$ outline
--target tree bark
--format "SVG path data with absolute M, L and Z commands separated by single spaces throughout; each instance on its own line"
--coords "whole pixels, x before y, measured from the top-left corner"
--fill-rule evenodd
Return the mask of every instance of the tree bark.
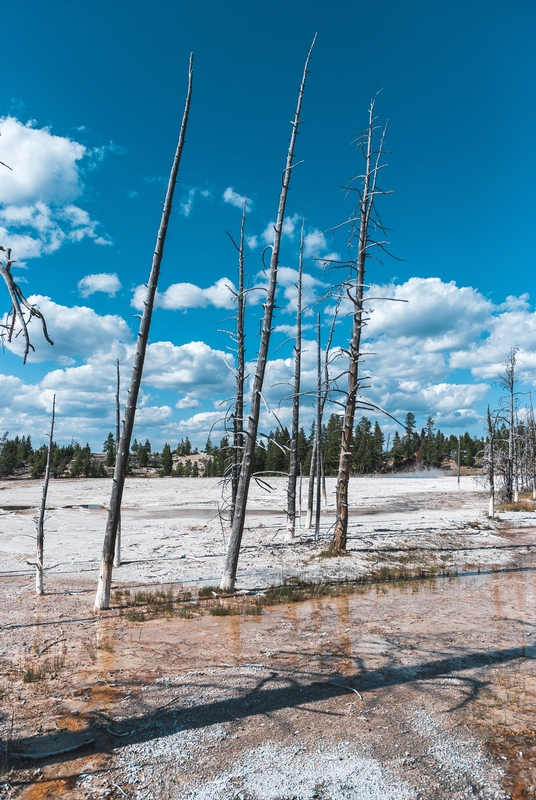
M 140 325 L 129 390 L 114 472 L 113 482 L 96 597 L 94 606 L 95 610 L 105 609 L 109 607 L 114 552 L 131 439 L 147 344 L 155 297 L 167 230 L 172 206 L 172 201 L 184 144 L 191 101 L 193 74 L 193 55 L 190 55 L 188 87 L 181 127 L 164 203 L 149 280 L 147 286 L 147 293 Z
M 292 400 L 292 425 L 291 430 L 289 475 L 287 495 L 287 526 L 285 541 L 290 542 L 294 539 L 296 520 L 296 491 L 298 467 L 299 406 L 300 402 L 301 367 L 302 332 L 302 289 L 303 267 L 304 233 L 305 219 L 302 223 L 300 244 L 297 295 L 296 334 L 295 347 L 294 382 Z
M 268 353 L 276 291 L 280 249 L 285 208 L 289 189 L 297 134 L 301 121 L 300 116 L 308 68 L 316 37 L 316 34 L 307 56 L 297 102 L 285 167 L 282 178 L 282 185 L 277 216 L 274 228 L 274 240 L 270 262 L 268 287 L 264 308 L 264 315 L 258 357 L 252 390 L 247 433 L 243 454 L 233 520 L 224 570 L 220 585 L 222 591 L 234 591 L 240 548 L 244 525 L 249 487 L 253 469 L 253 462 L 259 421 L 261 397 Z
M 44 553 L 44 526 L 48 488 L 50 478 L 51 464 L 51 455 L 53 440 L 53 436 L 55 417 L 55 393 L 53 397 L 51 423 L 49 441 L 42 496 L 39 515 L 37 521 L 36 554 L 36 593 L 39 595 L 44 595 L 43 559 Z

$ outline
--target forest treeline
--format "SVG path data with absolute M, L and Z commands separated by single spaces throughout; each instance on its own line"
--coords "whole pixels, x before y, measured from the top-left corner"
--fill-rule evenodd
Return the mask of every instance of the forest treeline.
M 353 474 L 369 474 L 390 471 L 401 471 L 413 468 L 440 468 L 448 458 L 457 462 L 459 445 L 461 466 L 474 467 L 485 445 L 484 439 L 474 438 L 466 431 L 460 438 L 452 434 L 448 436 L 435 428 L 434 420 L 429 417 L 426 427 L 418 432 L 414 414 L 407 413 L 401 434 L 397 431 L 392 438 L 386 437 L 377 421 L 373 422 L 366 417 L 361 417 L 354 431 L 352 446 L 351 469 Z M 267 438 L 259 441 L 255 449 L 254 473 L 289 473 L 290 434 L 286 428 L 270 432 Z M 322 429 L 322 450 L 325 474 L 330 477 L 338 474 L 341 432 L 343 421 L 342 415 L 332 414 Z M 217 448 L 208 439 L 205 451 L 208 457 L 205 467 L 205 475 L 218 477 L 227 474 L 230 465 L 232 448 L 228 437 L 224 437 Z M 298 435 L 298 461 L 304 474 L 309 474 L 315 438 L 315 425 L 308 436 L 302 426 Z
M 414 415 L 409 412 L 404 421 L 405 427 L 391 437 L 386 437 L 379 423 L 362 416 L 355 429 L 352 450 L 352 474 L 368 474 L 417 468 L 439 468 L 448 458 L 457 461 L 459 441 L 461 446 L 461 465 L 474 467 L 485 446 L 485 441 L 465 433 L 459 438 L 453 434 L 447 436 L 435 427 L 433 419 L 429 418 L 426 427 L 418 432 Z M 128 470 L 153 468 L 162 476 L 185 477 L 221 477 L 227 474 L 232 460 L 232 441 L 225 435 L 217 446 L 208 439 L 203 454 L 193 447 L 188 437 L 183 438 L 173 450 L 167 442 L 161 452 L 154 451 L 149 440 L 132 442 Z M 77 441 L 65 446 L 53 443 L 51 457 L 51 473 L 54 478 L 96 478 L 110 475 L 115 462 L 116 442 L 111 432 L 102 446 L 105 458 L 92 454 L 89 443 L 82 447 Z M 7 431 L 0 440 L 0 477 L 6 477 L 28 469 L 32 478 L 41 478 L 44 474 L 48 449 L 47 444 L 34 449 L 29 435 L 10 439 Z M 289 473 L 290 434 L 287 427 L 270 432 L 268 436 L 258 441 L 255 451 L 254 473 Z M 322 447 L 325 475 L 337 475 L 342 419 L 340 415 L 332 414 L 322 429 Z M 315 435 L 314 424 L 308 436 L 302 426 L 298 435 L 298 461 L 304 474 L 309 474 Z

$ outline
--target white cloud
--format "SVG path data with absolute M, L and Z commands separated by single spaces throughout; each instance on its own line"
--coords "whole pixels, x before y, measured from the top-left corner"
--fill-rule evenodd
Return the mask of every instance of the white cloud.
M 247 198 L 234 191 L 233 187 L 227 187 L 223 194 L 223 199 L 225 203 L 228 203 L 238 208 L 243 209 L 246 203 L 246 212 L 250 212 L 252 207 L 252 201 L 248 198 Z
M 67 307 L 56 303 L 46 296 L 34 295 L 28 298 L 30 303 L 37 306 L 45 318 L 50 337 L 54 342 L 54 346 L 50 346 L 44 339 L 39 322 L 33 321 L 30 326 L 30 333 L 35 352 L 30 351 L 28 362 L 39 362 L 51 360 L 64 364 L 74 363 L 74 359 L 79 358 L 85 359 L 98 352 L 108 351 L 120 340 L 128 342 L 132 339 L 132 333 L 125 321 L 118 315 L 99 315 L 91 308 L 84 306 Z M 20 336 L 5 347 L 21 356 L 24 346 Z
M 248 247 L 252 250 L 256 248 L 258 245 L 258 239 L 256 235 L 252 235 L 250 236 L 246 236 L 246 243 Z
M 318 229 L 314 229 L 307 233 L 304 238 L 304 257 L 306 258 L 318 256 L 327 249 L 327 244 L 324 233 Z
M 296 212 L 292 217 L 285 217 L 282 226 L 282 236 L 285 236 L 290 239 L 294 238 L 296 226 L 297 223 L 300 218 Z M 260 237 L 267 246 L 273 244 L 274 238 L 274 230 L 275 222 L 271 221 L 266 227 Z
M 278 282 L 279 288 L 283 290 L 283 294 L 288 304 L 284 307 L 285 313 L 295 313 L 297 308 L 297 293 L 298 271 L 288 267 L 279 267 L 278 272 Z M 316 278 L 305 270 L 302 275 L 302 308 L 306 315 L 313 313 L 311 309 L 328 288 L 328 284 L 323 282 Z
M 175 407 L 179 409 L 184 409 L 197 408 L 201 407 L 201 403 L 198 398 L 191 396 L 187 395 L 177 402 Z
M 173 284 L 163 292 L 157 291 L 155 299 L 155 307 L 170 310 L 175 310 L 193 308 L 203 308 L 211 305 L 217 308 L 231 309 L 234 304 L 234 296 L 231 291 L 237 291 L 232 281 L 226 278 L 221 278 L 211 286 L 205 289 L 190 283 L 181 283 Z M 145 285 L 139 285 L 134 291 L 131 305 L 138 310 L 142 310 L 147 290 Z
M 96 274 L 91 274 L 84 277 L 77 284 L 80 295 L 85 298 L 96 292 L 103 292 L 112 297 L 122 288 L 122 286 L 116 273 L 100 273 Z
M 218 396 L 232 390 L 234 383 L 234 376 L 230 369 L 233 363 L 233 357 L 228 353 L 213 349 L 203 341 L 195 341 L 178 346 L 168 342 L 156 342 L 148 346 L 143 378 L 144 385 L 162 389 L 172 389 L 187 393 L 195 391 L 196 397 L 213 397 L 216 389 Z
M 97 233 L 98 224 L 87 213 L 72 202 L 82 194 L 84 187 L 81 169 L 82 160 L 94 157 L 94 151 L 88 150 L 85 146 L 66 137 L 53 135 L 48 128 L 37 129 L 31 122 L 25 125 L 13 117 L 2 117 L 0 121 L 0 158 L 12 168 L 3 170 L 0 186 L 0 237 L 4 244 L 12 248 L 14 257 L 20 259 L 32 258 L 54 252 L 66 241 L 78 241 L 87 237 L 92 239 L 98 244 L 110 244 L 109 238 Z
M 182 215 L 187 218 L 189 217 L 193 208 L 194 202 L 196 195 L 200 196 L 206 199 L 211 197 L 210 191 L 205 189 L 200 189 L 195 187 L 190 189 L 185 197 L 181 202 L 179 208 Z

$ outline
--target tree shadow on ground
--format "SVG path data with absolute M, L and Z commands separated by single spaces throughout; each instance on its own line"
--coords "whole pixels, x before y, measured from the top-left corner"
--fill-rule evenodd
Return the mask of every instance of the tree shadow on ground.
M 334 679 L 327 679 L 323 674 L 319 679 L 306 682 L 297 680 L 288 675 L 280 676 L 276 671 L 264 678 L 251 690 L 239 697 L 180 707 L 180 696 L 165 705 L 145 713 L 113 721 L 109 717 L 97 719 L 91 727 L 81 731 L 55 732 L 12 740 L 8 744 L 8 756 L 10 760 L 55 763 L 65 762 L 79 757 L 84 747 L 90 752 L 104 753 L 122 746 L 149 741 L 183 731 L 201 729 L 212 725 L 243 720 L 254 716 L 321 702 L 347 693 L 349 687 L 365 692 L 448 676 L 465 670 L 486 667 L 519 659 L 535 659 L 536 645 L 513 647 L 489 651 L 470 651 L 454 656 L 420 663 L 413 666 L 393 666 L 371 671 L 360 669 L 343 684 L 339 675 Z M 462 704 L 474 698 L 485 683 L 477 678 L 469 678 L 474 687 Z

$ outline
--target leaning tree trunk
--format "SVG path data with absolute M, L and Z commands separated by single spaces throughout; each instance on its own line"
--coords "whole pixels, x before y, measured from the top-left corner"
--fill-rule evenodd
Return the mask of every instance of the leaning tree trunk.
M 302 327 L 302 288 L 303 266 L 304 234 L 304 222 L 303 220 L 300 243 L 299 262 L 297 293 L 297 302 L 294 379 L 292 402 L 292 420 L 290 450 L 290 461 L 287 497 L 287 525 L 285 541 L 290 542 L 294 539 L 296 520 L 296 490 L 298 470 L 299 409 L 300 395 L 301 369 Z
M 193 67 L 193 55 L 190 56 L 188 89 L 178 142 L 168 184 L 149 280 L 147 286 L 147 293 L 140 325 L 124 419 L 116 461 L 98 584 L 94 607 L 96 610 L 109 608 L 114 552 L 132 433 L 152 314 L 165 241 L 172 205 L 172 201 L 184 144 L 192 93 Z
M 233 421 L 233 457 L 231 483 L 231 509 L 230 516 L 232 524 L 234 516 L 240 471 L 240 467 L 244 446 L 244 395 L 245 373 L 245 304 L 244 281 L 244 247 L 246 210 L 247 198 L 244 202 L 241 224 L 240 243 L 238 248 L 239 256 L 239 274 L 237 298 L 236 334 L 237 348 L 236 394 Z
M 120 366 L 119 359 L 116 359 L 116 366 L 117 377 L 116 386 L 116 462 L 117 462 L 120 440 L 120 386 Z M 121 564 L 121 511 L 119 507 L 118 517 L 118 521 L 114 552 L 114 557 L 113 566 L 118 568 Z
M 374 99 L 369 109 L 369 123 L 364 142 L 365 171 L 362 177 L 362 185 L 355 223 L 359 222 L 357 238 L 357 253 L 355 263 L 356 277 L 346 291 L 353 305 L 352 330 L 348 354 L 349 358 L 348 383 L 343 421 L 336 492 L 336 500 L 337 516 L 334 534 L 329 547 L 332 552 L 337 553 L 346 551 L 348 523 L 348 492 L 351 462 L 351 453 L 359 380 L 359 366 L 361 337 L 363 321 L 363 307 L 365 264 L 370 248 L 376 243 L 372 242 L 370 227 L 375 225 L 372 216 L 376 191 L 376 184 L 383 148 L 383 134 L 377 152 L 373 151 L 373 139 L 375 127 L 374 106 Z
M 287 156 L 286 164 L 282 178 L 282 185 L 277 216 L 274 228 L 274 238 L 270 262 L 268 286 L 264 307 L 264 315 L 257 363 L 252 390 L 247 433 L 242 460 L 233 519 L 225 565 L 220 587 L 224 591 L 234 591 L 240 548 L 244 525 L 249 487 L 253 470 L 254 456 L 260 412 L 261 396 L 268 353 L 276 291 L 280 249 L 285 208 L 289 189 L 297 134 L 301 121 L 300 116 L 306 79 L 309 63 L 316 38 L 315 36 L 307 56 L 299 93 Z
M 44 525 L 46 510 L 46 505 L 51 466 L 51 457 L 55 416 L 55 393 L 53 397 L 51 423 L 44 481 L 40 510 L 37 520 L 36 555 L 36 592 L 39 596 L 44 594 L 43 562 L 44 546 Z
M 312 526 L 312 520 L 314 500 L 314 490 L 317 467 L 317 459 L 318 451 L 317 444 L 316 425 L 315 428 L 315 433 L 313 438 L 313 442 L 310 466 L 307 500 L 307 507 L 305 527 L 309 531 Z

